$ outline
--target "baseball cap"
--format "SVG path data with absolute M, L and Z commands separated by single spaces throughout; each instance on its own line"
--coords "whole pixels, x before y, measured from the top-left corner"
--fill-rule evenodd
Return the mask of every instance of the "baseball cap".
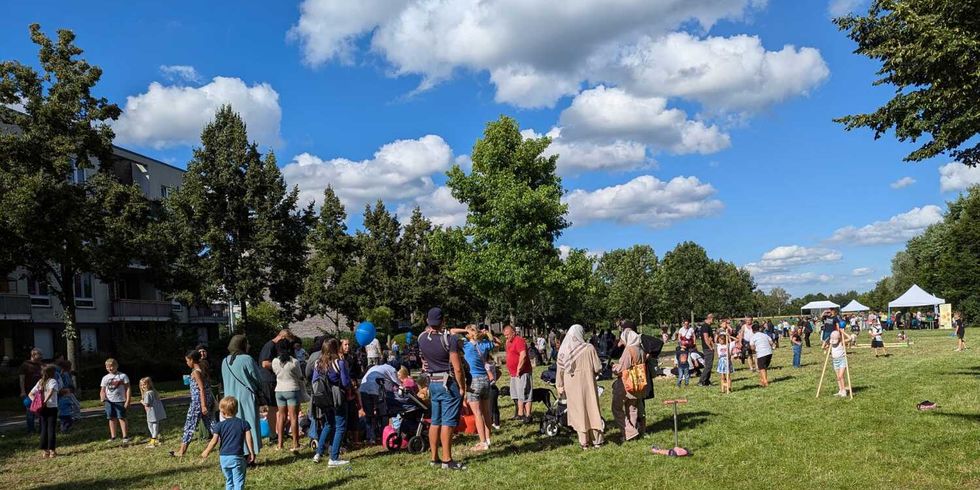
M 441 308 L 437 307 L 433 307 L 428 311 L 427 316 L 427 326 L 438 326 L 442 324 L 443 318 L 443 314 Z

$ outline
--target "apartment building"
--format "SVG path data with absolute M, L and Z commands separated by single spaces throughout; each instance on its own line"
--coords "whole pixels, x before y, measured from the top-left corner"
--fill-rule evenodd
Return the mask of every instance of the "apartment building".
M 202 342 L 218 336 L 218 326 L 228 322 L 227 305 L 188 306 L 168 300 L 149 280 L 146 272 L 135 264 L 118 280 L 108 284 L 87 273 L 75 277 L 75 284 L 79 348 L 84 352 L 114 351 L 113 340 L 129 325 L 151 326 L 155 323 L 176 322 L 184 328 L 193 328 Z M 43 279 L 29 278 L 22 269 L 0 278 L 0 350 L 4 358 L 24 358 L 30 347 L 39 347 L 46 359 L 65 351 L 63 332 L 63 309 L 58 300 L 50 294 Z M 126 184 L 137 184 L 149 200 L 159 201 L 181 185 L 184 171 L 168 164 L 119 147 L 114 147 L 112 169 L 119 181 Z M 87 178 L 96 170 L 80 168 L 72 177 L 77 183 Z

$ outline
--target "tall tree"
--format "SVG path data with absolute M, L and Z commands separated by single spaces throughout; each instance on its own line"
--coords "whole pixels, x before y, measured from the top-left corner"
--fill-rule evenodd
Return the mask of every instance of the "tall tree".
M 628 318 L 642 324 L 645 318 L 650 318 L 657 303 L 655 275 L 658 267 L 658 259 L 652 247 L 645 245 L 635 245 L 629 248 L 613 250 L 603 255 L 599 260 L 597 275 L 607 286 L 606 306 L 610 315 L 621 318 Z
M 712 292 L 708 300 L 710 305 L 707 309 L 722 315 L 732 317 L 746 315 L 753 312 L 754 308 L 753 295 L 755 284 L 749 272 L 728 261 L 718 260 L 713 263 L 712 273 L 709 277 L 712 287 Z
M 305 251 L 303 245 L 310 221 L 310 209 L 296 210 L 297 190 L 288 193 L 274 157 L 271 153 L 263 159 L 255 144 L 249 142 L 245 122 L 226 104 L 216 112 L 215 117 L 202 131 L 201 147 L 195 149 L 182 186 L 166 201 L 171 227 L 178 228 L 174 236 L 187 242 L 174 246 L 185 253 L 170 262 L 174 275 L 188 280 L 176 286 L 195 301 L 207 301 L 218 298 L 240 304 L 243 318 L 247 325 L 249 303 L 259 304 L 267 293 L 283 306 L 284 316 L 290 316 L 303 272 Z
M 560 199 L 563 191 L 560 178 L 556 174 L 557 155 L 544 157 L 543 153 L 550 143 L 550 138 L 524 138 L 516 121 L 504 116 L 488 124 L 482 138 L 477 141 L 472 152 L 473 171 L 467 175 L 457 164 L 448 173 L 448 185 L 456 199 L 468 206 L 467 222 L 463 229 L 466 239 L 458 244 L 464 247 L 452 267 L 452 273 L 457 280 L 470 285 L 483 296 L 507 304 L 513 322 L 515 306 L 521 301 L 528 301 L 543 285 L 549 272 L 558 266 L 559 258 L 553 242 L 568 225 L 564 217 L 568 208 Z
M 147 241 L 146 224 L 150 218 L 148 203 L 137 186 L 120 184 L 114 177 L 112 149 L 113 132 L 108 122 L 121 114 L 117 106 L 92 95 L 92 90 L 101 77 L 102 70 L 79 58 L 83 51 L 75 45 L 72 31 L 59 29 L 57 43 L 47 37 L 36 23 L 30 26 L 31 40 L 39 46 L 40 73 L 31 67 L 15 61 L 0 62 L 0 121 L 6 128 L 0 131 L 0 261 L 2 273 L 21 266 L 35 279 L 46 282 L 63 307 L 67 356 L 77 367 L 76 350 L 77 333 L 74 283 L 77 275 L 89 271 L 104 280 L 109 281 L 140 256 L 141 245 Z M 96 174 L 83 182 L 72 179 L 76 169 L 90 169 L 97 166 Z M 23 106 L 23 112 L 8 109 L 2 105 L 19 105 Z
M 861 16 L 851 15 L 835 19 L 835 24 L 857 43 L 856 52 L 882 63 L 876 85 L 888 84 L 895 87 L 895 95 L 883 106 L 871 113 L 848 116 L 838 119 L 848 130 L 863 127 L 873 129 L 876 140 L 892 128 L 900 141 L 916 141 L 925 136 L 932 138 L 907 156 L 906 161 L 919 161 L 945 153 L 965 164 L 974 166 L 980 163 L 980 144 L 975 137 L 980 133 L 980 113 L 975 109 L 980 97 L 980 86 L 977 82 L 977 75 L 980 71 L 980 24 L 977 20 L 980 9 L 980 0 L 873 0 L 867 15 Z
M 307 315 L 321 315 L 333 322 L 335 328 L 340 328 L 340 316 L 343 315 L 349 321 L 355 320 L 359 312 L 348 271 L 354 261 L 355 244 L 353 238 L 347 232 L 346 220 L 347 216 L 345 208 L 332 188 L 328 186 L 324 191 L 324 199 L 317 222 L 309 237 L 310 255 L 308 265 L 308 275 L 304 278 L 301 299 L 302 308 Z
M 689 241 L 678 244 L 675 249 L 666 253 L 661 263 L 661 268 L 656 276 L 658 289 L 662 294 L 662 303 L 665 312 L 673 319 L 692 318 L 707 313 L 711 298 L 715 293 L 712 287 L 714 268 L 704 249 L 698 244 Z
M 392 311 L 398 305 L 399 293 L 397 282 L 400 226 L 395 216 L 388 212 L 382 201 L 378 199 L 373 208 L 369 205 L 365 206 L 363 222 L 364 229 L 357 232 L 355 239 L 358 255 L 355 263 L 350 270 L 352 280 L 356 280 L 354 296 L 361 311 L 385 307 Z M 390 335 L 391 325 L 375 325 Z
M 399 313 L 401 317 L 413 320 L 421 317 L 421 313 L 429 307 L 434 306 L 437 299 L 433 294 L 428 278 L 438 275 L 436 260 L 429 243 L 433 232 L 432 223 L 422 215 L 420 208 L 416 207 L 412 212 L 410 220 L 404 227 L 400 240 L 397 270 L 397 278 L 399 294 Z

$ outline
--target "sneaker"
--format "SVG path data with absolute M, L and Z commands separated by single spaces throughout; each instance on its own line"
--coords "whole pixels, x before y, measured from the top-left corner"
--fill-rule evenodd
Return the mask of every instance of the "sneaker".
M 129 444 L 131 441 L 132 440 L 128 437 L 123 437 L 122 439 L 122 443 L 125 444 Z
M 429 462 L 431 468 L 432 467 L 441 467 L 441 463 L 442 462 L 433 460 Z
M 501 426 L 498 424 L 492 424 L 492 428 L 495 430 L 500 430 Z
M 467 466 L 457 461 L 450 461 L 448 462 L 443 462 L 441 467 L 445 470 L 465 470 Z
M 339 467 L 346 466 L 350 464 L 350 462 L 346 460 L 329 460 L 328 465 L 328 467 Z
M 322 458 L 320 454 L 315 454 L 312 459 L 314 463 L 318 463 L 320 462 Z

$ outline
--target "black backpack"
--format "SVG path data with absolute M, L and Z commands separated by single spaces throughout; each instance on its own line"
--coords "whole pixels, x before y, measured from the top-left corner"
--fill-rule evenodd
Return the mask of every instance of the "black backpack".
M 312 394 L 311 398 L 314 406 L 322 410 L 338 408 L 343 405 L 343 393 L 340 387 L 330 382 L 326 373 L 322 373 L 318 377 L 312 384 Z M 335 364 L 330 367 L 339 372 L 339 366 L 335 360 Z

